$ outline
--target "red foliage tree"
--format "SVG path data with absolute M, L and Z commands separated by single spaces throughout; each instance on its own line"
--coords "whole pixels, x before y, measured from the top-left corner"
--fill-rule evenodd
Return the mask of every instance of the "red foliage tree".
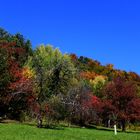
M 122 131 L 125 131 L 126 123 L 128 121 L 136 119 L 138 120 L 140 117 L 140 110 L 139 112 L 140 104 L 140 100 L 138 96 L 137 95 L 137 89 L 134 83 L 123 80 L 123 79 L 118 78 L 111 82 L 105 87 L 104 92 L 105 99 L 104 100 L 104 108 L 106 108 L 106 113 L 108 113 L 108 115 L 112 115 L 116 117 L 117 121 L 120 121 L 122 125 Z M 108 105 L 108 110 L 107 108 Z
M 17 58 L 17 56 L 20 56 L 23 52 L 24 54 L 24 49 L 15 47 L 16 45 L 17 44 L 13 42 L 13 43 L 2 42 L 0 45 L 1 49 L 3 49 L 6 54 L 6 62 L 7 64 L 5 69 L 9 76 L 7 84 L 5 86 L 5 91 L 1 92 L 2 95 L 1 96 L 3 100 L 3 103 L 2 103 L 5 107 L 7 111 L 4 113 L 9 114 L 10 114 L 10 117 L 17 117 L 12 115 L 14 114 L 15 116 L 15 114 L 19 116 L 21 114 L 18 112 L 24 111 L 22 110 L 27 109 L 27 105 L 28 99 L 32 94 L 32 79 L 31 79 L 24 77 L 23 73 L 24 69 L 21 67 Z M 4 54 L 0 54 L 3 56 L 4 56 Z M 4 71 L 3 72 L 4 74 Z

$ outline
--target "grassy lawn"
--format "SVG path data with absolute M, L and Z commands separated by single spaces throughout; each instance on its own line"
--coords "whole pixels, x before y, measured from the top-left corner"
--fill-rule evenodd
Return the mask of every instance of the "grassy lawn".
M 5 123 L 7 124 L 0 124 L 0 140 L 140 140 L 140 133 L 123 133 L 119 132 L 117 136 L 114 136 L 113 131 L 108 131 L 92 129 L 80 128 L 67 128 L 67 127 L 55 129 L 46 129 L 44 128 L 40 129 L 34 126 L 27 125 L 23 124 L 9 123 L 11 124 Z

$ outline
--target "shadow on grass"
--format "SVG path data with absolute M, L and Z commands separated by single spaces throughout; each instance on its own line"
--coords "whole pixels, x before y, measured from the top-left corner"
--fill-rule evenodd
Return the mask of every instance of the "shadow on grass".
M 114 129 L 112 128 L 102 127 L 100 126 L 88 125 L 84 128 L 97 130 L 108 131 L 114 131 Z M 121 129 L 118 129 L 117 132 L 122 133 L 127 133 L 140 134 L 140 131 L 126 130 L 128 131 L 122 132 Z
M 140 134 L 140 131 L 126 131 L 126 133 L 131 133 L 136 134 Z
M 35 127 L 41 129 L 47 129 L 60 130 L 65 130 L 63 129 L 65 128 L 60 125 L 42 125 L 42 127 L 37 127 L 37 124 L 35 123 L 24 123 L 26 122 L 22 123 L 21 124 Z
M 56 125 L 50 125 L 52 126 L 48 125 L 43 126 L 42 128 L 55 130 L 64 130 L 66 128 Z
M 113 128 L 102 127 L 100 126 L 90 125 L 86 125 L 85 128 L 90 129 L 98 130 L 107 131 L 114 131 Z M 120 132 L 120 130 L 117 131 Z

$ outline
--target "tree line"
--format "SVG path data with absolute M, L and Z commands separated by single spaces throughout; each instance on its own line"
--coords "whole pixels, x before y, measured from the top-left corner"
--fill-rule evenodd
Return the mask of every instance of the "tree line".
M 21 121 L 26 120 L 26 117 L 37 120 L 37 126 L 42 128 L 43 120 L 46 120 L 46 125 L 50 126 L 52 123 L 62 121 L 82 126 L 95 125 L 103 125 L 109 127 L 115 124 L 125 132 L 126 126 L 127 124 L 140 122 L 140 76 L 134 72 L 128 72 L 121 70 L 114 69 L 113 64 L 101 65 L 101 63 L 96 60 L 81 56 L 79 57 L 74 54 L 63 54 L 59 49 L 49 45 L 40 45 L 33 50 L 30 40 L 25 39 L 24 36 L 19 33 L 12 35 L 0 27 L 0 119 L 13 119 Z

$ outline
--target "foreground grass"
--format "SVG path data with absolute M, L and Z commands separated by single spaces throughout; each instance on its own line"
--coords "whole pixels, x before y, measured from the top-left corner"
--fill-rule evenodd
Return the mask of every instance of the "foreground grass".
M 44 128 L 40 129 L 34 126 L 31 126 L 23 124 L 9 123 L 11 124 L 0 124 L 0 140 L 140 140 L 140 133 L 121 133 L 121 132 L 116 136 L 115 137 L 112 131 L 106 131 L 93 129 L 79 128 L 69 128 L 63 127 L 65 128 L 50 129 L 46 129 Z

